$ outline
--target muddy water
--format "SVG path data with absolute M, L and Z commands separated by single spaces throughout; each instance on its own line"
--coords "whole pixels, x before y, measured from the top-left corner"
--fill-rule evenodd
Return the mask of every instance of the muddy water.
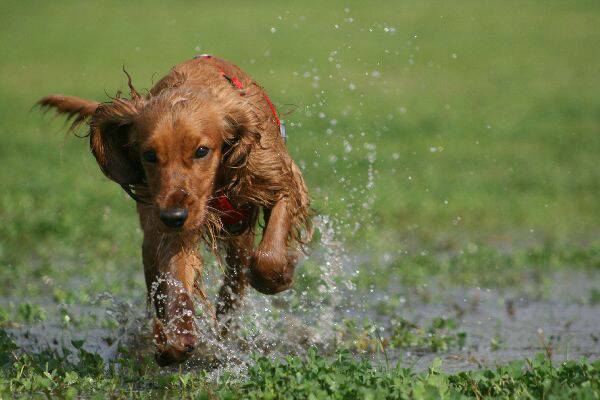
M 493 366 L 533 356 L 538 353 L 550 354 L 554 361 L 561 362 L 568 359 L 577 360 L 583 357 L 593 360 L 600 358 L 600 306 L 582 302 L 581 294 L 587 294 L 595 282 L 599 282 L 600 275 L 576 274 L 559 274 L 551 278 L 552 296 L 541 299 L 521 294 L 517 288 L 508 293 L 490 290 L 468 288 L 447 290 L 440 296 L 444 299 L 433 302 L 416 301 L 397 310 L 397 314 L 411 321 L 419 321 L 425 326 L 435 317 L 453 318 L 458 324 L 455 332 L 466 332 L 465 345 L 459 349 L 452 349 L 444 353 L 421 353 L 408 350 L 389 353 L 394 357 L 407 366 L 413 366 L 418 370 L 426 368 L 436 356 L 442 358 L 444 369 L 450 371 L 473 369 L 484 366 Z M 375 315 L 381 326 L 386 327 L 385 319 Z
M 388 332 L 391 319 L 401 317 L 425 326 L 435 317 L 453 318 L 457 323 L 456 332 L 466 332 L 465 344 L 461 349 L 453 348 L 446 352 L 421 352 L 409 349 L 388 350 L 386 355 L 391 362 L 399 361 L 418 370 L 426 368 L 436 356 L 442 358 L 444 369 L 451 371 L 497 365 L 549 351 L 555 361 L 585 357 L 589 359 L 600 359 L 600 306 L 582 302 L 579 294 L 586 293 L 599 277 L 580 274 L 554 276 L 553 295 L 548 298 L 538 299 L 519 294 L 517 289 L 508 294 L 493 290 L 467 288 L 446 290 L 436 301 L 423 301 L 418 296 L 409 298 L 411 290 L 398 287 L 378 296 L 340 288 L 338 302 L 332 301 L 329 293 L 322 303 L 303 297 L 302 293 L 291 292 L 280 298 L 268 298 L 255 294 L 250 294 L 236 321 L 236 331 L 229 340 L 220 340 L 206 321 L 199 321 L 199 325 L 205 327 L 203 332 L 205 345 L 190 366 L 227 365 L 229 369 L 242 371 L 250 361 L 250 353 L 255 352 L 274 357 L 290 354 L 302 354 L 312 344 L 326 351 L 332 351 L 344 319 L 353 318 L 359 321 L 369 320 L 380 329 L 383 338 Z M 110 299 L 106 294 L 101 304 L 69 307 L 69 315 L 77 324 L 65 324 L 56 306 L 46 305 L 48 317 L 43 323 L 14 326 L 7 329 L 23 349 L 34 352 L 51 349 L 61 354 L 65 348 L 74 351 L 71 340 L 85 340 L 84 347 L 87 351 L 98 353 L 106 360 L 116 358 L 118 346 L 130 347 L 136 352 L 152 352 L 152 345 L 147 333 L 150 329 L 145 305 Z M 400 305 L 394 310 L 379 311 L 378 303 L 386 302 L 386 296 L 400 296 Z M 383 362 L 383 354 L 372 356 Z
M 374 326 L 385 339 L 390 333 L 390 326 L 393 319 L 403 318 L 425 327 L 436 317 L 452 318 L 457 325 L 453 332 L 466 332 L 464 346 L 443 352 L 430 352 L 404 348 L 387 350 L 383 353 L 367 355 L 377 362 L 399 362 L 408 367 L 424 370 L 436 356 L 443 360 L 443 368 L 449 371 L 495 365 L 545 352 L 550 353 L 555 361 L 584 358 L 600 359 L 600 306 L 590 304 L 588 293 L 600 283 L 600 274 L 566 273 L 550 277 L 543 297 L 530 290 L 530 284 L 504 291 L 476 288 L 443 288 L 434 282 L 419 288 L 394 287 L 363 291 L 356 289 L 351 279 L 356 272 L 357 258 L 348 255 L 341 244 L 335 242 L 330 222 L 325 219 L 318 221 L 324 248 L 310 256 L 312 265 L 318 265 L 320 277 L 313 290 L 294 289 L 276 297 L 263 296 L 251 290 L 242 307 L 234 317 L 230 336 L 223 341 L 210 321 L 199 318 L 198 323 L 203 345 L 188 364 L 189 368 L 208 368 L 217 376 L 225 370 L 243 373 L 251 361 L 252 352 L 275 358 L 291 354 L 303 354 L 312 345 L 324 352 L 332 353 L 343 334 L 344 321 L 351 319 Z M 131 354 L 152 352 L 150 319 L 141 293 L 138 301 L 116 299 L 107 294 L 99 296 L 93 303 L 82 305 L 43 304 L 48 317 L 43 323 L 10 326 L 7 330 L 24 351 L 37 352 L 46 350 L 76 353 L 71 341 L 84 340 L 83 348 L 101 355 L 106 360 L 115 359 L 120 347 L 127 348 Z M 218 275 L 208 281 L 210 287 L 217 287 Z

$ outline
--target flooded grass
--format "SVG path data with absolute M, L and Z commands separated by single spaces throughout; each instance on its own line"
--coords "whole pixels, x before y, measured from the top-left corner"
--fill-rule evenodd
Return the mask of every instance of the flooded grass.
M 302 399 L 307 391 L 331 397 L 360 393 L 395 398 L 404 393 L 431 392 L 451 396 L 455 393 L 473 395 L 474 390 L 511 396 L 532 392 L 597 394 L 600 372 L 600 338 L 597 332 L 600 310 L 592 299 L 576 293 L 592 293 L 598 274 L 591 271 L 550 276 L 545 289 L 502 288 L 488 289 L 461 287 L 446 288 L 431 284 L 408 287 L 389 287 L 376 293 L 359 289 L 344 280 L 349 277 L 329 264 L 317 286 L 297 287 L 284 295 L 274 298 L 251 294 L 235 318 L 234 327 L 227 339 L 221 338 L 208 320 L 198 319 L 202 344 L 191 360 L 181 367 L 158 369 L 153 359 L 154 348 L 149 334 L 151 321 L 143 303 L 131 304 L 104 294 L 86 306 L 30 303 L 13 309 L 14 315 L 2 324 L 5 387 L 18 393 L 47 391 L 56 395 L 89 395 L 98 390 L 115 397 L 188 395 L 217 396 L 283 397 L 286 392 Z M 566 374 L 581 376 L 586 385 L 580 387 L 559 377 Z
M 221 398 L 549 398 L 600 398 L 600 241 L 599 97 L 597 76 L 600 8 L 590 1 L 549 4 L 536 2 L 382 3 L 345 3 L 249 4 L 198 6 L 172 3 L 167 11 L 159 2 L 146 4 L 142 20 L 136 3 L 102 7 L 90 3 L 30 4 L 9 1 L 0 17 L 0 110 L 0 397 Z M 151 81 L 179 61 L 207 52 L 231 59 L 264 85 L 288 123 L 288 148 L 305 173 L 319 215 L 317 237 L 297 269 L 294 289 L 272 298 L 251 292 L 234 320 L 235 329 L 225 341 L 198 310 L 203 345 L 189 362 L 177 368 L 160 369 L 155 365 L 141 264 L 141 237 L 132 200 L 102 177 L 84 141 L 64 135 L 62 123 L 28 112 L 37 98 L 55 91 L 103 100 L 126 86 L 120 69 L 124 63 L 138 87 L 151 87 Z M 208 258 L 206 279 L 212 299 L 222 277 Z

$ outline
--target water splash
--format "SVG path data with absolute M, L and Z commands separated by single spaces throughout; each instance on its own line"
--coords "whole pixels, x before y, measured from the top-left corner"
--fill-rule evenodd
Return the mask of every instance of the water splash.
M 258 354 L 273 358 L 277 358 L 288 355 L 302 355 L 313 345 L 326 352 L 334 350 L 338 332 L 336 327 L 344 317 L 348 294 L 355 289 L 349 273 L 354 261 L 344 250 L 343 244 L 336 239 L 333 221 L 327 216 L 318 216 L 314 222 L 321 238 L 319 246 L 298 267 L 297 274 L 311 277 L 312 287 L 300 286 L 278 296 L 266 296 L 250 291 L 237 311 L 231 316 L 229 334 L 225 341 L 219 334 L 218 329 L 206 328 L 213 325 L 207 318 L 198 318 L 198 324 L 202 348 L 190 362 L 190 366 L 198 363 L 207 364 L 201 360 L 207 357 L 221 365 L 226 367 L 228 372 L 243 373 L 252 360 L 252 354 Z M 215 378 L 224 371 L 218 368 L 211 373 Z M 201 315 L 209 315 L 206 311 Z

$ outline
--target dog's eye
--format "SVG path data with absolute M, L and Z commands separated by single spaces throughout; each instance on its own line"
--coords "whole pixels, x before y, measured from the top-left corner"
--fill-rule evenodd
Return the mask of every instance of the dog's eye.
M 154 150 L 150 150 L 143 152 L 142 156 L 145 161 L 149 163 L 155 163 L 157 162 L 157 158 L 156 153 Z
M 194 158 L 204 158 L 209 152 L 209 148 L 208 148 L 204 146 L 200 146 L 196 151 L 194 156 L 196 157 Z

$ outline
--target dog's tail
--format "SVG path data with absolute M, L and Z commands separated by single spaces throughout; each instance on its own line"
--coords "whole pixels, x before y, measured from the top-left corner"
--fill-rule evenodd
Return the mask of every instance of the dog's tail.
M 100 103 L 95 101 L 80 98 L 72 96 L 56 95 L 49 95 L 39 100 L 35 105 L 45 110 L 52 110 L 59 114 L 66 115 L 67 120 L 72 120 L 71 125 L 72 130 L 82 123 L 88 118 L 93 115 Z

